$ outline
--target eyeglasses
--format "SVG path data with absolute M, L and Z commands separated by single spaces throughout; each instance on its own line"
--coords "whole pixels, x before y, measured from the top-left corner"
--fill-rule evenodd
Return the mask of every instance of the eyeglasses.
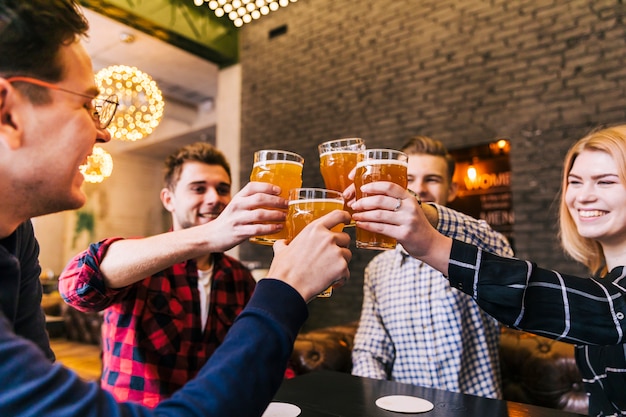
M 112 95 L 105 97 L 97 97 L 95 98 L 89 95 L 65 89 L 54 84 L 50 83 L 30 77 L 14 76 L 5 79 L 10 83 L 17 82 L 23 82 L 54 90 L 60 91 L 91 99 L 92 100 L 90 109 L 93 118 L 99 129 L 104 129 L 109 126 L 116 112 L 119 102 L 117 95 Z

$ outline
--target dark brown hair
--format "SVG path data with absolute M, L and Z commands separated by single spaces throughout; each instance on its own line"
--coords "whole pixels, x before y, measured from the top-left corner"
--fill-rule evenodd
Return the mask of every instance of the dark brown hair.
M 89 27 L 87 21 L 81 12 L 76 2 L 72 0 L 1 0 L 0 5 L 0 76 L 4 77 L 15 76 L 27 76 L 50 82 L 57 82 L 63 78 L 64 70 L 58 54 L 61 46 L 69 44 L 81 36 L 85 36 Z M 19 87 L 33 101 L 45 101 L 48 97 L 47 92 L 40 87 L 21 83 Z
M 172 190 L 175 188 L 181 174 L 182 168 L 185 162 L 190 162 L 190 161 L 203 163 L 209 165 L 218 165 L 223 167 L 227 173 L 230 180 L 231 178 L 231 173 L 229 164 L 222 152 L 210 144 L 203 142 L 198 142 L 184 146 L 166 158 L 165 163 L 164 186 Z

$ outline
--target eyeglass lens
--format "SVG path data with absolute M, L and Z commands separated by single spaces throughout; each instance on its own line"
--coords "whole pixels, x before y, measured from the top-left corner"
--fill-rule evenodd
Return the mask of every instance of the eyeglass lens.
M 97 118 L 100 126 L 99 127 L 103 129 L 109 126 L 116 111 L 118 104 L 118 100 L 117 96 L 110 96 L 105 98 L 95 100 L 95 104 L 94 106 L 95 110 L 94 114 Z

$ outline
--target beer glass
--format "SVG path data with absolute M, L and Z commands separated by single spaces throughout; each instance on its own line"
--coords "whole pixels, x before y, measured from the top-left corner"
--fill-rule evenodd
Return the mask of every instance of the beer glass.
M 407 174 L 408 158 L 407 154 L 399 151 L 388 149 L 367 149 L 360 154 L 355 176 L 356 200 L 366 196 L 360 191 L 360 187 L 365 184 L 378 181 L 387 181 L 395 183 L 406 189 L 407 185 Z M 397 240 L 382 234 L 363 230 L 358 227 L 356 229 L 356 248 L 374 249 L 378 250 L 395 249 Z
M 320 161 L 320 171 L 327 189 L 343 192 L 352 182 L 347 176 L 355 167 L 357 163 L 357 155 L 365 149 L 364 141 L 360 138 L 343 138 L 324 142 L 318 146 Z M 344 209 L 352 215 L 352 210 L 346 205 Z
M 286 227 L 288 235 L 288 242 L 295 238 L 300 231 L 307 225 L 314 220 L 334 210 L 342 210 L 344 206 L 344 201 L 341 193 L 337 191 L 317 188 L 296 188 L 290 190 L 289 197 L 289 205 L 286 222 Z M 330 297 L 332 293 L 332 287 L 330 287 L 318 295 L 318 297 Z M 337 233 L 343 229 L 343 224 L 340 224 L 331 229 Z
M 254 165 L 250 177 L 250 181 L 256 181 L 270 183 L 278 186 L 282 189 L 280 196 L 285 199 L 289 199 L 289 189 L 301 187 L 302 183 L 302 173 L 304 158 L 297 154 L 292 152 L 279 150 L 261 150 L 254 153 Z M 287 231 L 285 226 L 280 232 L 273 234 L 251 237 L 250 242 L 267 245 L 272 245 L 276 240 L 287 238 Z

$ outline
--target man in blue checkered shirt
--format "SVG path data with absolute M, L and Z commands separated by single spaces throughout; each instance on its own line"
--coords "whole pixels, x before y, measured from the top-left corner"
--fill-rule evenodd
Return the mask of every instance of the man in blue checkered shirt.
M 353 374 L 378 379 L 383 379 L 495 398 L 501 398 L 501 385 L 499 363 L 499 324 L 481 310 L 469 296 L 449 286 L 438 271 L 407 254 L 400 245 L 396 250 L 383 252 L 372 260 L 365 270 L 364 299 L 353 351 Z M 452 180 L 456 163 L 441 142 L 422 136 L 416 136 L 401 149 L 408 154 L 408 188 L 417 194 L 422 201 L 444 206 L 455 198 L 458 187 Z M 451 237 L 476 244 L 481 248 L 505 256 L 513 256 L 513 251 L 504 237 L 490 228 L 486 223 L 438 206 L 432 206 L 437 208 L 438 230 Z

